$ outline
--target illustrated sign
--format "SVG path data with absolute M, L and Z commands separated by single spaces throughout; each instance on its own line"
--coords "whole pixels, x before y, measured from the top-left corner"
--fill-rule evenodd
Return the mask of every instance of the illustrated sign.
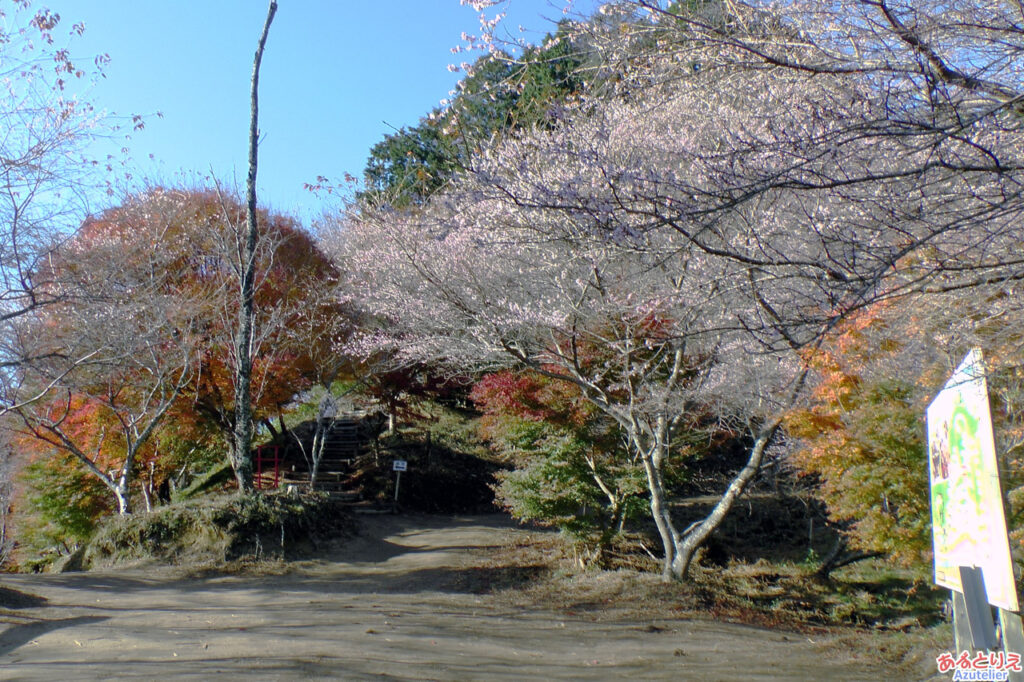
M 994 443 L 984 366 L 981 351 L 975 348 L 968 354 L 927 410 L 928 445 L 935 571 L 935 583 L 962 593 L 959 566 L 981 567 L 989 603 L 1013 611 L 1019 609 L 1013 574 Z
M 393 471 L 399 472 L 403 471 L 407 471 L 407 460 L 393 460 Z

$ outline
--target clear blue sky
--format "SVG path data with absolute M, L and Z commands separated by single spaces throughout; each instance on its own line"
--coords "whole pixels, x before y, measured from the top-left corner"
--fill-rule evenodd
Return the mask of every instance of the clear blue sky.
M 411 125 L 446 97 L 460 76 L 446 66 L 473 58 L 450 53 L 463 32 L 479 34 L 477 13 L 455 0 L 280 0 L 261 70 L 259 202 L 307 221 L 320 212 L 320 202 L 301 187 L 320 175 L 339 180 L 346 172 L 360 177 L 370 147 L 394 128 Z M 106 52 L 112 57 L 105 76 L 89 95 L 98 107 L 122 115 L 163 113 L 163 118 L 148 116 L 145 130 L 135 134 L 129 146 L 140 176 L 157 181 L 172 181 L 178 172 L 213 174 L 224 181 L 245 185 L 250 77 L 253 54 L 268 4 L 267 0 L 49 0 L 49 7 L 62 15 L 62 23 L 85 22 L 86 34 L 71 45 L 74 54 L 87 57 Z M 509 12 L 503 30 L 536 43 L 563 15 L 564 0 L 508 0 L 499 7 Z M 594 8 L 591 0 L 576 0 L 574 11 Z

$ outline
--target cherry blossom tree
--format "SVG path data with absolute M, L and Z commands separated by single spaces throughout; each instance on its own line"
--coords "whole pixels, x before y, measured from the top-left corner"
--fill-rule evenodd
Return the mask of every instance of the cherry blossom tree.
M 697 536 L 675 528 L 665 496 L 663 469 L 675 430 L 710 411 L 737 429 L 747 429 L 757 435 L 752 469 L 731 494 L 734 499 L 755 470 L 778 422 L 764 419 L 794 380 L 794 368 L 756 351 L 732 320 L 736 305 L 731 273 L 687 248 L 675 235 L 624 236 L 618 245 L 599 234 L 590 236 L 542 212 L 520 212 L 506 203 L 447 195 L 448 203 L 436 202 L 434 212 L 411 216 L 362 214 L 344 233 L 347 268 L 374 307 L 392 322 L 391 332 L 379 331 L 361 338 L 357 350 L 372 352 L 388 346 L 398 358 L 448 364 L 452 367 L 490 369 L 514 365 L 575 385 L 585 398 L 617 423 L 646 476 L 651 509 L 665 552 L 664 574 L 684 576 L 698 543 Z M 725 377 L 757 367 L 763 370 L 740 388 L 732 386 Z
M 699 70 L 787 73 L 808 83 L 842 83 L 841 92 L 856 92 L 863 104 L 830 118 L 828 127 L 780 128 L 775 136 L 750 141 L 750 152 L 774 157 L 761 171 L 724 179 L 719 206 L 728 209 L 737 201 L 759 201 L 764 196 L 786 188 L 815 196 L 826 190 L 842 198 L 850 210 L 851 243 L 861 237 L 866 244 L 849 243 L 847 251 L 863 254 L 871 250 L 880 267 L 864 278 L 866 302 L 875 299 L 884 277 L 888 296 L 920 291 L 942 292 L 983 286 L 1024 276 L 1019 256 L 1022 165 L 1021 70 L 1024 65 L 1024 30 L 1014 3 L 852 0 L 826 4 L 797 0 L 782 7 L 759 2 L 664 3 L 647 0 L 629 0 L 611 5 L 627 12 L 647 14 L 646 22 L 629 24 L 634 35 L 658 35 L 633 52 L 608 48 L 606 61 L 665 59 L 689 63 Z M 855 276 L 849 269 L 830 263 L 831 276 Z M 887 238 L 885 250 L 869 240 L 872 234 Z M 884 266 L 901 271 L 899 283 Z
M 793 211 L 780 198 L 745 211 L 740 207 L 711 230 L 694 235 L 650 220 L 663 206 L 692 205 L 696 194 L 716 181 L 700 165 L 699 151 L 720 146 L 719 128 L 705 121 L 707 79 L 682 94 L 634 103 L 586 102 L 563 125 L 506 142 L 478 159 L 474 171 L 420 212 L 400 214 L 363 205 L 340 236 L 341 270 L 349 273 L 364 299 L 389 319 L 392 328 L 363 335 L 360 348 L 365 354 L 388 346 L 399 358 L 486 369 L 516 365 L 577 386 L 583 396 L 618 424 L 646 475 L 651 509 L 665 552 L 664 575 L 685 576 L 693 555 L 756 472 L 803 375 L 798 361 L 769 351 L 792 338 L 832 304 L 822 287 L 792 286 L 802 269 L 817 270 L 823 237 L 812 229 L 802 236 L 788 225 Z M 684 424 L 710 413 L 751 436 L 751 459 L 707 522 L 683 531 L 675 527 L 664 495 L 663 468 L 674 433 Z M 721 92 L 715 112 L 749 128 L 765 124 L 763 110 Z M 757 254 L 759 237 L 763 249 L 771 238 L 791 244 L 787 257 L 770 271 Z M 769 312 L 784 307 L 806 312 L 806 316 L 782 325 Z M 795 83 L 778 85 L 779 97 L 789 102 Z
M 177 285 L 178 258 L 184 249 L 173 244 L 183 236 L 169 229 L 171 225 L 153 216 L 153 202 L 129 201 L 117 214 L 133 213 L 136 220 L 89 220 L 76 237 L 51 254 L 48 277 L 57 299 L 68 298 L 18 318 L 17 339 L 23 361 L 10 385 L 17 437 L 27 451 L 57 450 L 73 457 L 108 489 L 120 514 L 130 513 L 133 479 L 150 440 L 177 398 L 193 378 L 202 333 L 201 314 L 208 302 Z
M 1024 36 L 1019 7 L 1012 3 L 855 0 L 827 3 L 795 1 L 778 7 L 759 2 L 708 3 L 696 6 L 638 0 L 617 6 L 649 13 L 647 23 L 631 25 L 635 36 L 658 34 L 671 37 L 645 52 L 690 61 L 709 43 L 716 52 L 692 63 L 703 69 L 787 73 L 812 81 L 842 82 L 846 90 L 859 93 L 864 105 L 832 120 L 825 135 L 802 129 L 780 130 L 779 138 L 753 141 L 750 148 L 776 154 L 769 173 L 747 174 L 724 183 L 720 198 L 755 202 L 787 188 L 799 199 L 831 193 L 845 204 L 849 242 L 842 252 L 858 256 L 858 266 L 827 271 L 830 280 L 864 281 L 863 293 L 837 306 L 823 353 L 813 358 L 820 380 L 809 415 L 828 418 L 792 426 L 812 445 L 798 459 L 805 469 L 822 475 L 823 493 L 835 518 L 852 523 L 848 536 L 858 549 L 906 558 L 927 544 L 927 500 L 921 497 L 923 468 L 919 438 L 907 429 L 970 345 L 986 348 L 1003 443 L 1001 448 L 1013 509 L 1019 509 L 1019 344 L 1021 311 L 1018 283 L 1024 276 L 1020 252 L 1024 212 L 1021 103 Z M 891 334 L 863 334 L 861 321 L 884 318 Z M 862 336 L 856 353 L 848 338 L 851 325 Z M 875 258 L 880 267 L 864 270 L 864 255 Z M 832 390 L 845 383 L 846 396 L 840 401 Z M 896 303 L 882 310 L 876 304 L 882 298 Z
M 34 7 L 30 1 L 17 0 L 0 7 L 0 127 L 5 131 L 0 138 L 0 386 L 11 378 L 10 372 L 22 362 L 10 325 L 19 318 L 58 301 L 67 291 L 48 286 L 44 264 L 54 244 L 74 232 L 86 213 L 88 193 L 101 185 L 104 164 L 86 156 L 88 144 L 98 137 L 112 132 L 104 118 L 94 111 L 88 100 L 73 93 L 101 71 L 107 57 L 100 56 L 87 68 L 72 60 L 68 44 L 84 32 L 83 24 L 67 25 L 56 12 Z M 0 410 L 12 404 L 8 395 L 0 398 Z
M 666 194 L 624 186 L 618 197 L 652 199 L 646 207 L 628 200 L 622 209 L 646 214 L 651 224 L 685 230 L 703 247 L 734 258 L 755 259 L 771 267 L 789 265 L 808 283 L 818 276 L 831 297 L 841 281 L 844 299 L 837 308 L 843 313 L 885 295 L 956 290 L 1020 278 L 1021 162 L 1020 77 L 1024 42 L 1017 9 L 1010 3 L 948 3 L 899 0 L 849 0 L 827 4 L 798 0 L 777 6 L 757 1 L 684 3 L 648 0 L 621 0 L 604 4 L 594 16 L 562 25 L 569 41 L 587 52 L 578 57 L 593 97 L 598 91 L 635 101 L 684 82 L 707 82 L 706 99 L 694 97 L 695 112 L 712 113 L 730 96 L 735 110 L 746 97 L 759 126 L 739 126 L 713 116 L 690 115 L 687 128 L 718 141 L 715 153 L 698 153 L 697 163 L 708 182 L 695 186 L 667 183 L 663 188 L 680 191 L 673 206 L 657 201 Z M 795 214 L 794 219 L 812 228 L 822 210 L 814 204 L 830 196 L 828 211 L 845 210 L 841 219 L 830 216 L 821 231 L 817 264 L 775 244 L 741 249 L 709 241 L 719 217 L 739 207 L 774 202 L 781 197 Z M 783 88 L 791 88 L 794 108 L 769 109 L 781 103 Z M 494 51 L 493 26 L 480 40 Z M 472 3 L 483 11 L 493 3 Z
M 755 474 L 786 413 L 804 393 L 807 354 L 847 317 L 884 299 L 993 284 L 1022 275 L 1016 245 L 1021 241 L 1018 125 L 1002 93 L 989 93 L 998 110 L 993 116 L 970 115 L 972 96 L 932 103 L 920 86 L 938 66 L 919 46 L 908 53 L 932 65 L 914 72 L 908 59 L 902 65 L 812 68 L 824 51 L 814 39 L 826 32 L 758 7 L 717 3 L 674 5 L 624 1 L 604 7 L 605 20 L 578 25 L 595 51 L 587 67 L 603 77 L 600 90 L 553 110 L 551 124 L 489 144 L 467 163 L 467 170 L 425 206 L 404 214 L 365 204 L 356 209 L 341 239 L 342 261 L 362 297 L 389 318 L 391 327 L 362 336 L 362 353 L 389 346 L 398 357 L 483 369 L 516 366 L 576 384 L 583 396 L 619 423 L 647 475 L 652 514 L 665 547 L 665 575 L 684 576 L 697 546 L 707 538 Z M 706 521 L 681 531 L 672 524 L 660 473 L 674 430 L 696 413 L 711 413 L 750 435 L 750 458 Z M 938 69 L 931 81 L 967 93 L 988 91 Z M 904 31 L 896 42 L 907 46 L 915 37 Z

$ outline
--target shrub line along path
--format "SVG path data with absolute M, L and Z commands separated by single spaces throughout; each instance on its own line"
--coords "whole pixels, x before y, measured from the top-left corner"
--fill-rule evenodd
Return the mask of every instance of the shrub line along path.
M 888 675 L 884 668 L 838 657 L 808 636 L 698 619 L 672 618 L 640 619 L 584 609 L 525 607 L 497 584 L 510 573 L 494 566 L 493 555 L 511 542 L 523 541 L 533 532 L 515 528 L 501 515 L 452 517 L 426 516 L 367 517 L 359 536 L 333 546 L 323 559 L 293 563 L 278 575 L 186 575 L 181 568 L 149 567 L 55 575 L 13 575 L 2 578 L 6 588 L 45 598 L 45 604 L 27 600 L 0 608 L 0 680 L 188 679 L 346 679 L 443 680 L 523 679 L 766 680 L 875 680 Z

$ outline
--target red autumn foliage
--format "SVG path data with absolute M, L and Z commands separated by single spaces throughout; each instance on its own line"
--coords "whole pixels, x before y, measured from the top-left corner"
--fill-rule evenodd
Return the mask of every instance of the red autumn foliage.
M 151 310 L 188 310 L 188 314 L 161 326 L 146 348 L 157 356 L 188 341 L 187 364 L 173 374 L 174 386 L 158 383 L 172 381 L 172 373 L 161 379 L 146 375 L 146 366 L 115 362 L 75 375 L 83 390 L 54 391 L 34 409 L 37 422 L 57 424 L 61 434 L 101 472 L 115 469 L 127 460 L 132 469 L 159 463 L 159 444 L 169 442 L 162 432 L 173 431 L 175 440 L 208 444 L 215 433 L 230 439 L 233 416 L 232 322 L 238 297 L 231 295 L 238 264 L 238 250 L 245 209 L 237 199 L 212 190 L 183 190 L 155 188 L 87 220 L 75 238 L 49 262 L 57 282 L 79 281 L 91 304 L 109 298 L 114 309 L 104 313 L 116 320 L 123 301 L 131 301 L 132 313 L 144 308 L 147 295 L 155 301 L 146 320 L 160 317 Z M 326 353 L 314 345 L 328 342 L 311 332 L 304 336 L 301 332 L 323 316 L 342 312 L 313 293 L 336 278 L 335 268 L 296 221 L 284 215 L 260 211 L 261 250 L 258 254 L 256 301 L 259 312 L 253 346 L 253 415 L 257 420 L 274 414 L 314 380 L 314 358 Z M 168 410 L 151 414 L 159 425 L 128 453 L 127 436 L 116 436 L 126 413 L 144 413 L 153 394 L 146 394 L 146 386 L 173 398 Z M 53 431 L 27 428 L 23 445 L 30 453 L 69 447 Z M 158 270 L 146 289 L 132 292 L 117 275 L 117 270 L 148 270 Z M 61 309 L 55 307 L 40 323 L 55 335 L 65 332 Z M 123 322 L 110 325 L 131 337 L 133 316 L 125 312 Z M 121 287 L 107 297 L 103 286 Z M 111 258 L 119 259 L 112 269 L 103 261 Z

